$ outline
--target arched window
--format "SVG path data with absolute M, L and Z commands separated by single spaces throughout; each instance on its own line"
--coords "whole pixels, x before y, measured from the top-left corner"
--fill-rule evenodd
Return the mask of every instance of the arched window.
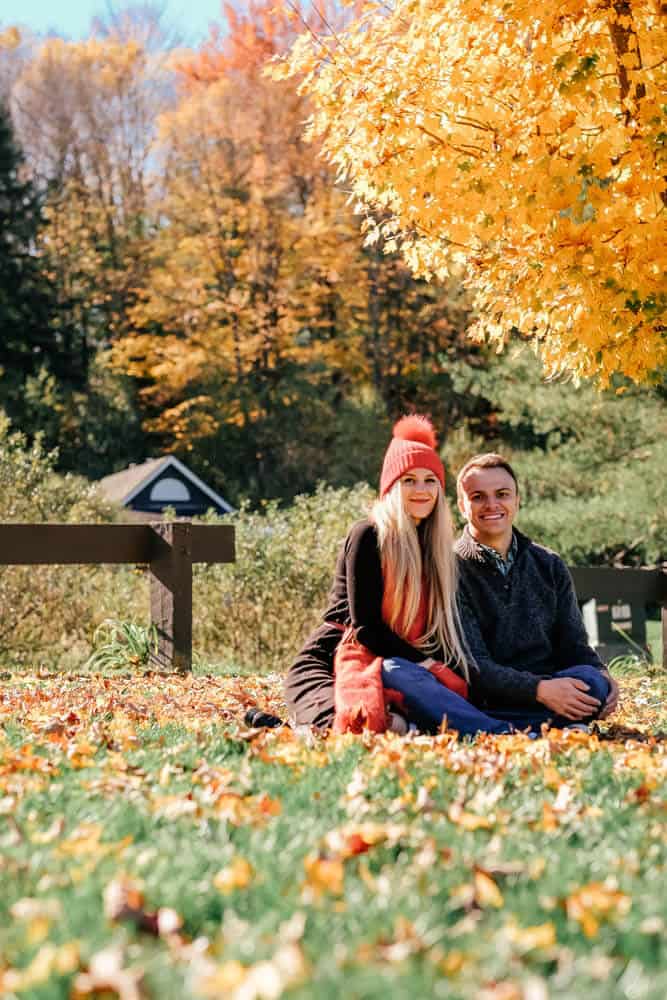
M 182 481 L 172 477 L 166 477 L 159 480 L 153 487 L 150 494 L 151 501 L 164 503 L 187 502 L 191 500 L 190 492 L 186 486 Z

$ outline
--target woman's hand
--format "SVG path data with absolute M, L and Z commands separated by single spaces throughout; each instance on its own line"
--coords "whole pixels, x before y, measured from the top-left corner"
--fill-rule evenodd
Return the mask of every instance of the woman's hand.
M 428 669 L 439 661 L 436 661 L 433 657 L 429 657 L 424 660 L 419 661 L 419 665 L 427 669 Z

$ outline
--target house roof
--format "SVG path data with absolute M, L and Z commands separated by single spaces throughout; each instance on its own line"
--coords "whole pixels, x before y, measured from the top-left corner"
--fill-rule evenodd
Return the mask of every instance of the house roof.
M 163 456 L 162 458 L 152 459 L 101 479 L 98 484 L 99 488 L 108 499 L 124 505 L 129 504 L 136 495 L 168 468 L 172 468 L 199 488 L 204 494 L 210 498 L 213 504 L 226 512 L 230 512 L 234 509 L 226 500 L 213 490 L 174 456 Z

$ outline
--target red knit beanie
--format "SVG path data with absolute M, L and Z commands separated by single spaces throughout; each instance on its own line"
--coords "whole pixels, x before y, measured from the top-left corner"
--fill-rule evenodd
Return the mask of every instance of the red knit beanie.
M 443 489 L 445 481 L 444 467 L 436 451 L 437 438 L 432 424 L 428 418 L 418 415 L 411 415 L 401 418 L 394 426 L 392 439 L 386 453 L 383 464 L 380 483 L 380 496 L 384 497 L 398 479 L 409 471 L 416 468 L 427 468 L 436 475 Z

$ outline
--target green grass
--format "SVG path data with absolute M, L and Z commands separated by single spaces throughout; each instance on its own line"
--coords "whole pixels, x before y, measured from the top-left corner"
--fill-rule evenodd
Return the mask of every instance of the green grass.
M 58 1000 L 87 985 L 79 978 L 99 951 L 111 948 L 123 967 L 143 976 L 145 995 L 163 1000 L 235 995 L 235 987 L 244 981 L 247 996 L 270 996 L 270 980 L 292 998 L 529 998 L 662 1000 L 667 994 L 665 789 L 665 744 L 599 744 L 584 737 L 452 743 L 448 737 L 304 742 L 282 732 L 247 733 L 236 720 L 222 726 L 194 710 L 183 725 L 164 721 L 177 687 L 155 689 L 155 712 L 146 714 L 133 682 L 101 680 L 90 692 L 90 713 L 84 720 L 80 701 L 85 679 L 70 697 L 78 723 L 41 701 L 40 685 L 25 681 L 24 707 L 6 718 L 0 752 L 0 981 L 5 968 L 5 996 Z M 105 913 L 105 891 L 119 877 L 141 888 L 143 915 L 171 907 L 183 922 L 179 933 L 157 936 Z
M 647 620 L 647 642 L 651 650 L 654 664 L 658 665 L 662 664 L 663 651 L 662 638 L 662 622 L 659 620 Z

